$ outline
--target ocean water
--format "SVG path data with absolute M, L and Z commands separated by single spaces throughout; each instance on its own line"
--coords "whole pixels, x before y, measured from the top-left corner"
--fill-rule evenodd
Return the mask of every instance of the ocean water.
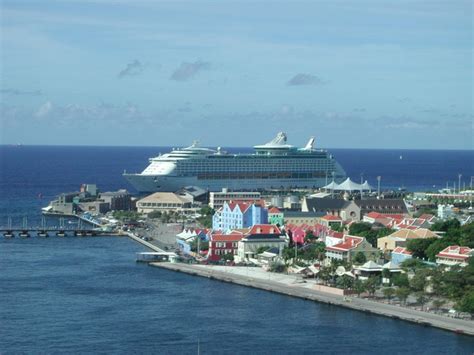
M 14 217 L 14 223 L 19 224 L 22 218 L 27 215 L 31 223 L 38 223 L 38 211 L 59 193 L 69 191 L 77 191 L 81 183 L 96 183 L 102 191 L 124 188 L 134 190 L 121 176 L 124 170 L 131 172 L 141 172 L 148 164 L 148 158 L 170 150 L 170 147 L 107 147 L 9 146 L 0 146 L 0 225 L 5 224 L 5 215 Z M 342 165 L 348 174 L 354 181 L 359 182 L 362 174 L 375 188 L 377 176 L 382 176 L 381 189 L 395 189 L 402 186 L 410 190 L 436 190 L 458 182 L 458 174 L 462 174 L 462 184 L 469 186 L 471 176 L 474 176 L 474 150 L 466 151 L 393 150 L 366 150 L 332 149 L 330 151 Z M 248 152 L 252 149 L 232 148 L 228 152 Z
M 5 239 L 0 236 L 0 353 L 158 353 L 162 354 L 197 353 L 198 343 L 201 353 L 298 353 L 383 353 L 470 354 L 474 353 L 474 339 L 434 329 L 238 286 L 158 269 L 135 263 L 135 253 L 144 249 L 128 239 L 114 237 Z M 140 171 L 147 165 L 147 158 L 168 149 L 148 147 L 62 147 L 0 146 L 0 225 L 6 225 L 6 216 L 11 216 L 18 226 L 25 215 L 32 225 L 40 221 L 40 209 L 59 193 L 77 190 L 81 183 L 96 183 L 103 191 L 129 187 L 120 175 L 124 171 Z M 428 189 L 431 185 L 444 186 L 447 180 L 457 181 L 457 174 L 462 173 L 465 180 L 474 174 L 473 151 L 391 151 L 331 150 L 351 177 L 358 182 L 361 172 L 368 178 L 382 175 L 382 187 L 405 185 L 409 189 Z
M 125 353 L 196 354 L 199 347 L 202 354 L 303 354 L 331 353 L 336 354 L 471 354 L 474 350 L 474 339 L 431 328 L 294 298 L 198 277 L 163 270 L 135 263 L 134 253 L 143 250 L 141 246 L 128 239 L 119 237 L 65 238 L 50 237 L 44 240 L 40 238 L 0 240 L 0 353 Z

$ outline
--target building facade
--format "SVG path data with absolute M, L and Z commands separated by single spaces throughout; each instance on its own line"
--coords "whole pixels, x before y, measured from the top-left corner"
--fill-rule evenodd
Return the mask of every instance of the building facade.
M 225 202 L 229 202 L 233 200 L 239 200 L 251 202 L 256 202 L 260 200 L 261 196 L 260 192 L 231 191 L 224 189 L 220 192 L 209 192 L 209 206 L 215 210 L 219 209 L 223 206 Z
M 224 206 L 213 214 L 213 229 L 216 230 L 227 231 L 235 229 L 251 227 L 256 224 L 268 224 L 268 210 L 260 205 L 240 202 L 229 202 L 231 203 L 224 202 Z

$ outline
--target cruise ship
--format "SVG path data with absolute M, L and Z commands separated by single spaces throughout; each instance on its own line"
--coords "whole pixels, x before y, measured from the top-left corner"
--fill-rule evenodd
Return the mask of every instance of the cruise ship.
M 197 186 L 210 191 L 220 191 L 224 188 L 232 190 L 261 190 L 291 188 L 314 188 L 321 187 L 332 181 L 341 182 L 347 177 L 344 170 L 331 154 L 326 151 L 314 148 L 314 137 L 310 139 L 304 148 L 297 148 L 287 143 L 287 135 L 281 131 L 275 138 L 266 144 L 254 146 L 254 152 L 249 154 L 229 154 L 219 147 L 215 150 L 201 147 L 195 142 L 187 148 L 175 149 L 168 153 L 149 159 L 150 164 L 143 172 L 135 174 L 124 172 L 123 177 L 141 193 L 160 192 L 174 192 L 185 186 Z

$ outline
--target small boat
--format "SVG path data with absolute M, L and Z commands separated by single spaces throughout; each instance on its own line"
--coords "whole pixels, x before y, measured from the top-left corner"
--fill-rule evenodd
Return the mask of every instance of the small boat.
M 75 236 L 85 236 L 86 234 L 85 232 L 78 230 L 77 229 L 74 233 Z
M 44 230 L 40 230 L 37 235 L 40 237 L 49 237 L 48 233 L 46 233 L 48 232 Z
M 3 236 L 6 238 L 13 238 L 14 236 L 13 232 L 9 230 L 5 232 L 4 231 Z
M 29 238 L 30 236 L 30 235 L 27 230 L 22 230 L 19 234 L 20 237 L 23 238 Z
M 57 232 L 56 235 L 56 236 L 61 237 L 65 237 L 66 235 L 65 231 L 63 230 L 61 230 Z

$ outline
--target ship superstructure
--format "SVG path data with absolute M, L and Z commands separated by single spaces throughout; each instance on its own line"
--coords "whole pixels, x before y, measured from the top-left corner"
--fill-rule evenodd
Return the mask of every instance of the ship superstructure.
M 187 148 L 177 149 L 170 152 L 150 159 L 150 164 L 143 172 L 136 174 L 124 173 L 124 177 L 140 192 L 147 192 L 166 191 L 173 192 L 185 186 L 197 186 L 212 191 L 219 191 L 223 188 L 235 190 L 260 190 L 282 188 L 315 188 L 323 186 L 331 181 L 341 182 L 345 179 L 346 175 L 343 169 L 333 156 L 324 150 L 314 149 L 314 138 L 310 139 L 304 148 L 298 148 L 288 144 L 286 134 L 281 131 L 274 139 L 266 144 L 254 146 L 254 154 L 229 154 L 219 147 L 215 150 L 201 147 L 195 142 Z

